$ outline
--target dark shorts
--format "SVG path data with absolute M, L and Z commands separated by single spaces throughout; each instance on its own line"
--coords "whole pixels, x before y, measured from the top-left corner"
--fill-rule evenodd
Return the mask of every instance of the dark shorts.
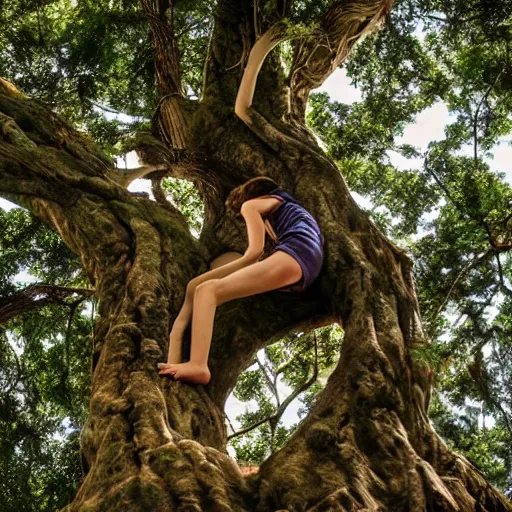
M 309 240 L 307 244 L 299 236 L 292 239 L 281 242 L 276 245 L 275 250 L 280 250 L 292 256 L 299 264 L 302 270 L 302 276 L 300 280 L 293 284 L 277 289 L 280 291 L 290 291 L 301 292 L 308 288 L 319 275 L 323 264 L 324 255 L 323 246 L 323 238 L 318 237 L 316 240 Z

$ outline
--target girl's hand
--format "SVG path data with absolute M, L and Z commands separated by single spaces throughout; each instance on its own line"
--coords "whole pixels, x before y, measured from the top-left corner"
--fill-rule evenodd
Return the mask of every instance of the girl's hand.
M 171 364 L 169 363 L 158 363 L 157 366 L 159 370 L 159 375 L 170 375 L 171 373 Z

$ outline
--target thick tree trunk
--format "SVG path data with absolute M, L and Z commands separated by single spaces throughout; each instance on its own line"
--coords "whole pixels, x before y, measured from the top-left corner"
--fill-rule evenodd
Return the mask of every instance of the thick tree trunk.
M 36 102 L 30 101 L 5 82 L 0 82 L 0 194 L 25 206 L 49 223 L 82 259 L 99 301 L 93 343 L 92 382 L 89 415 L 82 433 L 82 456 L 85 478 L 76 498 L 64 511 L 332 511 L 336 510 L 429 511 L 512 510 L 511 506 L 466 459 L 450 451 L 432 429 L 427 417 L 430 384 L 428 369 L 416 366 L 410 356 L 411 348 L 424 344 L 409 258 L 380 234 L 367 215 L 356 206 L 336 166 L 325 157 L 299 120 L 310 86 L 304 65 L 295 85 L 302 92 L 290 114 L 295 127 L 278 120 L 287 109 L 285 95 L 279 92 L 268 99 L 256 94 L 254 111 L 249 100 L 245 124 L 232 113 L 240 74 L 231 75 L 222 60 L 234 55 L 221 51 L 221 37 L 213 41 L 205 81 L 205 96 L 190 123 L 186 144 L 196 155 L 185 171 L 197 183 L 205 203 L 205 225 L 199 243 L 190 235 L 180 214 L 160 196 L 160 203 L 127 192 L 110 179 L 114 169 L 89 142 Z M 206 388 L 172 381 L 157 375 L 156 364 L 165 357 L 170 326 L 181 305 L 187 280 L 207 269 L 207 262 L 224 251 L 246 249 L 245 226 L 224 215 L 223 203 L 230 188 L 259 173 L 272 177 L 299 200 L 318 220 L 326 240 L 326 259 L 320 278 L 304 295 L 273 292 L 222 305 L 217 313 L 210 363 L 212 380 Z M 223 410 L 227 396 L 258 350 L 291 330 L 311 328 L 338 321 L 346 331 L 339 362 L 311 412 L 287 445 L 264 463 L 258 476 L 246 479 L 227 453 Z M 284 91 L 283 78 L 272 62 L 262 67 L 262 81 Z M 243 30 L 230 41 L 241 50 L 250 48 L 251 30 Z M 371 19 L 383 12 L 379 2 L 369 2 Z M 166 159 L 173 151 L 152 141 Z M 313 59 L 317 73 L 329 73 Z M 215 29 L 221 33 L 236 17 Z

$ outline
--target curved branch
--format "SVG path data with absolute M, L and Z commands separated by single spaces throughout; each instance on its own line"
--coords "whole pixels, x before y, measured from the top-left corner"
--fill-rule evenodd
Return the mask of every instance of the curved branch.
M 126 188 L 134 181 L 139 178 L 143 178 L 154 171 L 165 170 L 165 166 L 151 165 L 153 164 L 149 164 L 134 168 L 128 169 L 116 168 L 108 172 L 107 177 L 114 182 L 124 188 Z
M 357 0 L 337 2 L 324 13 L 319 20 L 319 27 L 313 36 L 301 41 L 295 48 L 290 75 L 290 116 L 295 122 L 304 123 L 307 100 L 311 90 L 320 86 L 337 68 L 347 57 L 352 49 L 362 38 L 382 25 L 391 9 L 394 0 L 372 0 L 366 1 Z
M 367 2 L 338 2 L 325 13 L 320 21 L 320 28 L 311 28 L 301 33 L 290 31 L 284 22 L 276 23 L 257 40 L 250 52 L 248 61 L 239 87 L 235 105 L 235 113 L 247 126 L 276 152 L 286 145 L 288 152 L 291 145 L 303 152 L 319 154 L 314 149 L 314 143 L 300 128 L 304 125 L 306 103 L 311 89 L 320 85 L 339 65 L 348 55 L 355 43 L 382 23 L 392 6 L 393 0 L 374 0 Z M 308 139 L 307 145 L 281 132 L 251 107 L 258 75 L 265 59 L 272 49 L 280 43 L 295 38 L 301 38 L 300 44 L 297 45 L 290 74 L 290 83 L 289 118 L 293 123 L 289 125 Z
M 248 111 L 252 104 L 257 78 L 262 65 L 265 59 L 272 49 L 280 43 L 292 37 L 285 34 L 285 27 L 281 24 L 276 24 L 263 34 L 256 42 L 250 52 L 249 56 L 238 91 L 235 103 L 235 114 L 250 127 L 251 121 Z
M 252 131 L 256 135 L 276 152 L 286 155 L 294 150 L 303 154 L 310 154 L 327 162 L 323 154 L 316 144 L 316 140 L 308 138 L 306 143 L 279 130 L 252 107 L 252 103 L 258 75 L 264 61 L 271 50 L 280 43 L 295 36 L 286 33 L 286 28 L 284 24 L 278 23 L 273 26 L 259 38 L 251 50 L 249 56 L 238 91 L 235 103 L 235 113 Z

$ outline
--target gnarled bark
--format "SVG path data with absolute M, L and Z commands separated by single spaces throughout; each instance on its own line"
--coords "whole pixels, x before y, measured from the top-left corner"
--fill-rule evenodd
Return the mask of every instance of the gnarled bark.
M 256 76 L 276 86 L 274 95 L 257 93 L 246 101 L 244 123 L 232 114 L 241 74 L 256 35 L 250 30 L 248 4 L 221 0 L 218 13 L 231 5 L 231 15 L 217 25 L 206 70 L 204 99 L 191 117 L 186 166 L 181 170 L 197 183 L 205 203 L 205 226 L 198 242 L 190 235 L 180 214 L 170 206 L 131 194 L 112 179 L 113 167 L 85 137 L 76 133 L 60 119 L 7 84 L 0 81 L 0 194 L 20 203 L 50 224 L 81 258 L 99 302 L 93 341 L 93 374 L 89 414 L 82 433 L 83 484 L 67 512 L 94 510 L 214 511 L 427 510 L 512 510 L 510 505 L 466 459 L 450 451 L 429 425 L 427 414 L 430 384 L 428 371 L 412 362 L 410 349 L 424 343 L 410 262 L 406 255 L 386 239 L 355 204 L 336 166 L 313 144 L 297 107 L 291 126 L 280 118 L 288 112 L 283 76 L 271 54 Z M 180 307 L 188 279 L 205 270 L 210 259 L 227 250 L 243 251 L 246 245 L 244 226 L 223 214 L 224 197 L 236 185 L 257 174 L 270 176 L 297 197 L 319 222 L 326 241 L 326 259 L 319 279 L 301 297 L 274 292 L 226 304 L 218 309 L 210 362 L 213 380 L 205 388 L 167 380 L 157 375 L 156 364 L 165 357 L 169 328 Z M 338 364 L 310 414 L 287 445 L 264 463 L 258 476 L 246 480 L 226 452 L 226 433 L 223 421 L 223 405 L 237 378 L 258 350 L 293 329 L 307 329 L 336 321 L 346 330 Z M 349 16 L 350 31 L 344 41 L 380 21 L 390 7 L 387 1 L 367 0 L 360 21 Z M 302 105 L 313 82 L 303 66 L 295 82 L 296 105 Z M 162 159 L 174 159 L 174 143 L 162 133 L 157 134 L 168 149 Z M 331 54 L 321 63 L 317 54 L 311 62 L 319 77 Z M 356 8 L 359 3 L 339 2 L 332 9 Z M 227 62 L 241 57 L 240 69 L 233 73 Z M 227 41 L 233 43 L 230 52 L 220 52 Z

